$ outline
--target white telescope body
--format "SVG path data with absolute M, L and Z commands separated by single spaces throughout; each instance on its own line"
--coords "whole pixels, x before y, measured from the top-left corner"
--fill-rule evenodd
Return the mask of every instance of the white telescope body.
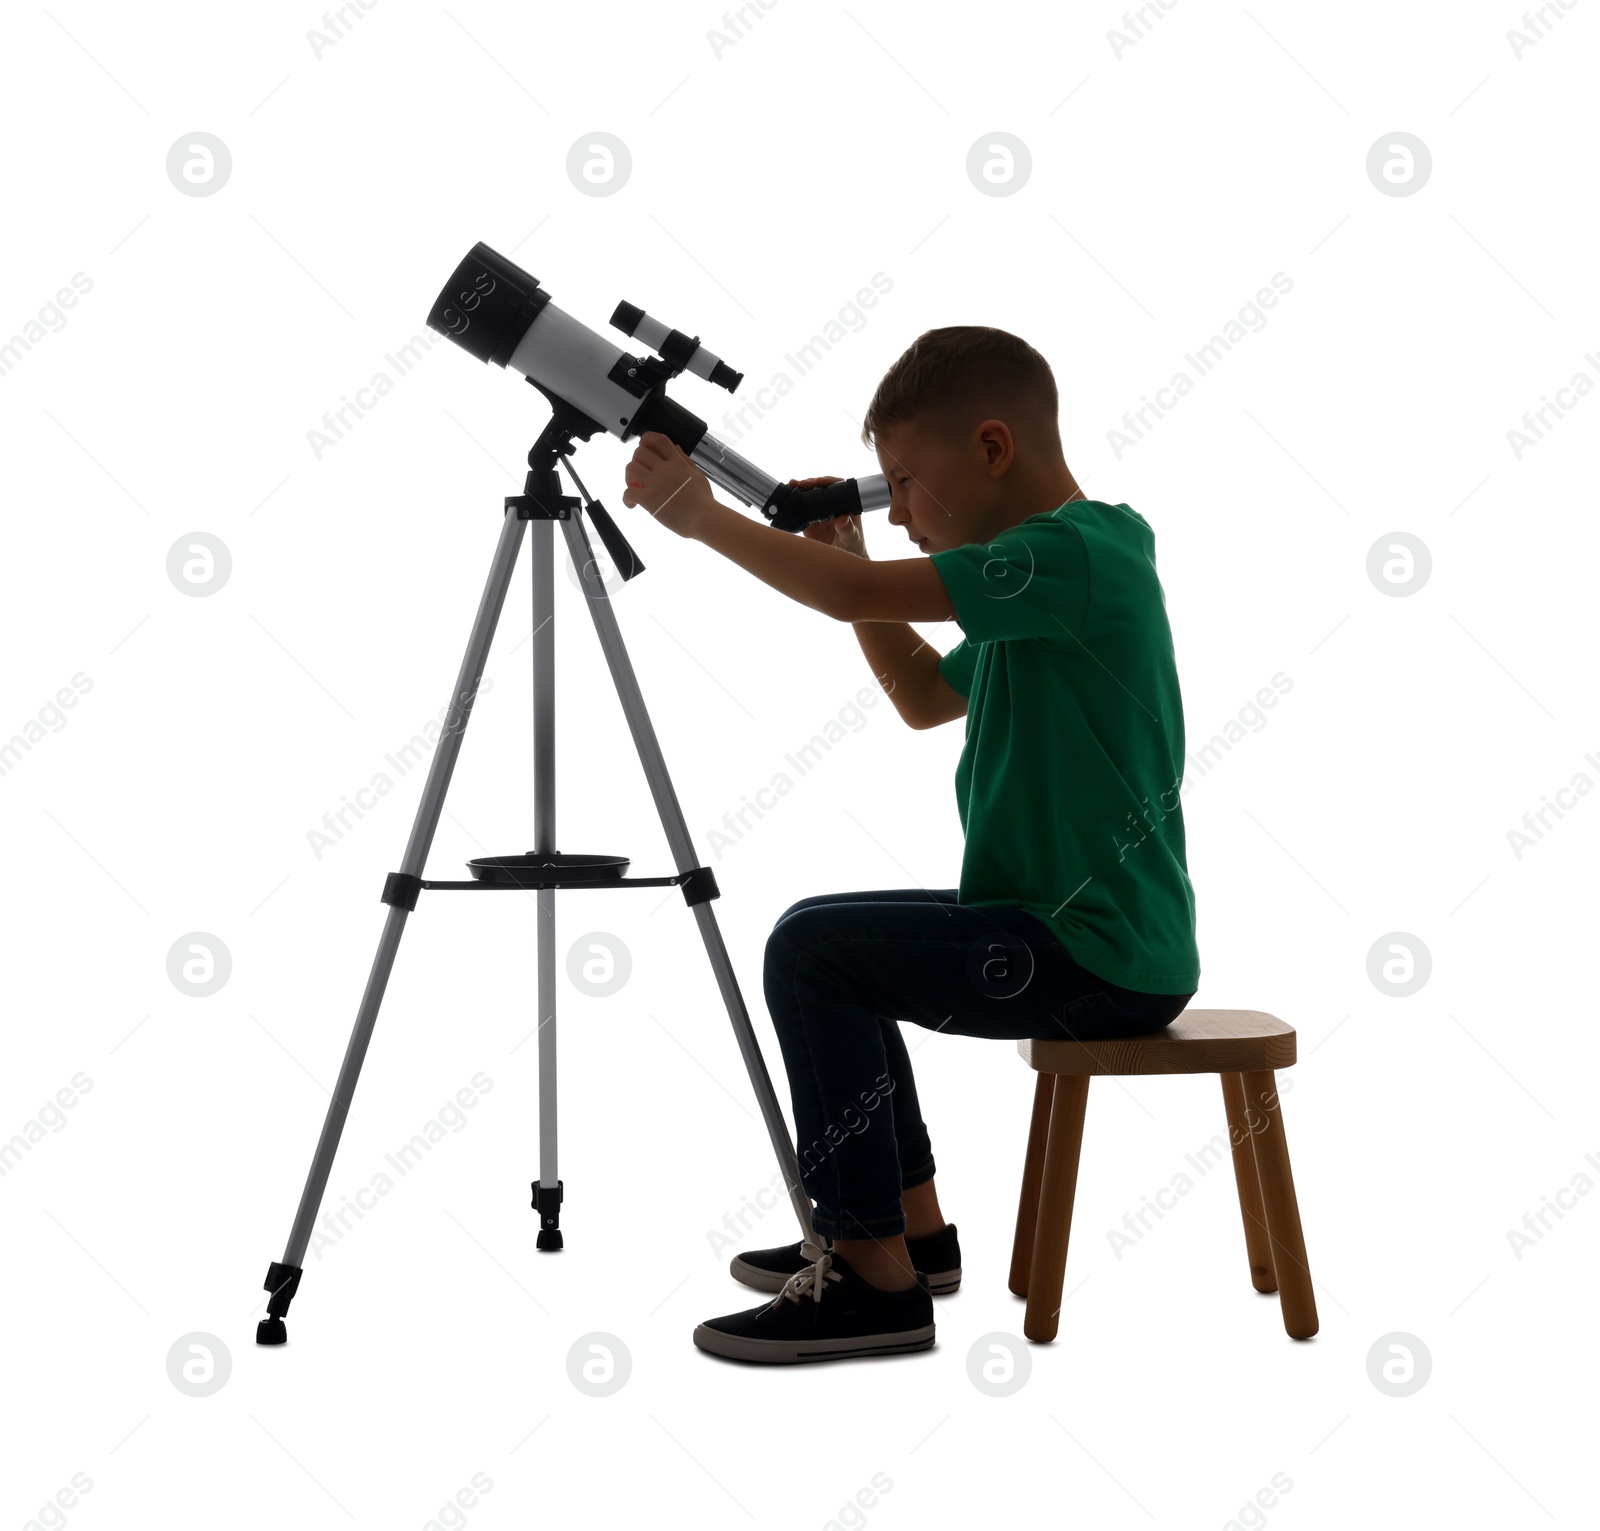
M 611 322 L 659 352 L 663 359 L 635 357 L 554 304 L 533 277 L 480 242 L 461 263 L 430 311 L 427 323 L 485 361 L 508 367 L 620 439 L 657 429 L 676 441 L 711 481 L 760 512 L 779 529 L 794 531 L 813 521 L 887 506 L 890 498 L 887 480 L 881 473 L 805 492 L 782 483 L 712 436 L 703 422 L 666 396 L 664 383 L 683 369 L 734 391 L 743 377 L 702 345 L 629 304 L 620 304 Z
M 626 438 L 629 426 L 644 400 L 611 380 L 611 375 L 624 358 L 623 350 L 550 302 L 544 305 L 505 365 L 577 407 L 619 438 Z

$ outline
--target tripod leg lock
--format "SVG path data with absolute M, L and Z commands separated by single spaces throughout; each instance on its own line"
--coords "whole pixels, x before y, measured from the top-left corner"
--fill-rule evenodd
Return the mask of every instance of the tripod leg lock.
M 540 1250 L 560 1250 L 563 1246 L 563 1237 L 559 1227 L 559 1209 L 563 1199 L 564 1182 L 558 1179 L 554 1187 L 545 1186 L 536 1181 L 532 1183 L 532 1205 L 540 1214 L 541 1229 L 536 1239 L 536 1247 Z
M 414 911 L 423 886 L 423 880 L 411 874 L 396 872 L 388 874 L 381 897 L 386 904 L 403 908 L 408 911 Z
M 263 1285 L 271 1294 L 268 1305 L 269 1317 L 258 1322 L 257 1343 L 269 1345 L 286 1343 L 287 1335 L 283 1319 L 296 1292 L 304 1269 L 279 1262 L 272 1262 Z
M 720 892 L 713 871 L 709 867 L 699 866 L 682 875 L 679 884 L 683 891 L 686 905 L 690 907 L 720 897 Z

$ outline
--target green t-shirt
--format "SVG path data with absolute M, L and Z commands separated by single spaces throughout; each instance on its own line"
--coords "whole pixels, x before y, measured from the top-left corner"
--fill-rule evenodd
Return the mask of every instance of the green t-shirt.
M 1154 993 L 1192 993 L 1200 979 L 1193 891 L 1187 871 L 1180 796 L 1185 750 L 1184 721 L 1173 646 L 1149 523 L 1127 505 L 1080 500 L 1029 517 L 986 545 L 970 544 L 931 553 L 965 637 L 939 661 L 939 674 L 968 701 L 965 743 L 954 782 L 966 841 L 958 897 L 962 904 L 1014 904 L 1040 917 L 1079 965 L 1118 987 Z

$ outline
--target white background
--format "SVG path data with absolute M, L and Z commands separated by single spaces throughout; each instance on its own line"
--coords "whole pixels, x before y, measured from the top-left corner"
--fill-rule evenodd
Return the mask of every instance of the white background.
M 47 720 L 1 776 L 7 957 L 0 1135 L 51 1120 L 4 1174 L 4 1523 L 115 1527 L 639 1524 L 907 1527 L 1037 1513 L 1105 1526 L 1532 1525 L 1584 1516 L 1594 1360 L 1595 1159 L 1592 863 L 1600 802 L 1581 795 L 1519 857 L 1507 833 L 1579 774 L 1600 782 L 1593 668 L 1595 398 L 1584 396 L 1520 459 L 1506 433 L 1581 370 L 1600 380 L 1593 282 L 1596 8 L 1579 3 L 1518 58 L 1513 3 L 1215 7 L 1183 0 L 1118 50 L 1118 6 L 771 5 L 719 47 L 712 4 L 372 6 L 317 56 L 314 6 L 66 4 L 7 13 L 1 344 L 82 272 L 93 287 L 0 376 L 6 541 L 0 738 Z M 631 979 L 608 1000 L 560 988 L 565 1252 L 536 1255 L 532 900 L 428 894 L 409 926 L 328 1192 L 351 1197 L 480 1070 L 492 1084 L 428 1158 L 308 1266 L 281 1350 L 252 1344 L 265 1266 L 281 1254 L 423 781 L 415 770 L 318 857 L 307 837 L 444 705 L 542 399 L 442 340 L 320 459 L 307 434 L 415 334 L 456 261 L 479 239 L 512 257 L 597 330 L 626 297 L 766 381 L 879 271 L 892 290 L 739 444 L 777 476 L 873 471 L 855 431 L 876 379 L 923 328 L 985 322 L 1024 334 L 1055 366 L 1067 458 L 1090 497 L 1131 503 L 1154 525 L 1194 750 L 1283 672 L 1293 687 L 1184 797 L 1203 971 L 1197 1005 L 1267 1009 L 1299 1029 L 1285 1107 L 1322 1332 L 1297 1343 L 1249 1283 L 1231 1173 L 1205 1175 L 1120 1258 L 1109 1236 L 1224 1126 L 1214 1078 L 1103 1082 L 1092 1090 L 1060 1336 L 1005 1399 L 968 1380 L 974 1342 L 1022 1327 L 1004 1280 L 1033 1079 L 1007 1043 L 909 1037 L 966 1275 L 925 1355 L 809 1368 L 736 1368 L 691 1347 L 695 1322 L 752 1303 L 711 1236 L 773 1177 L 765 1136 L 689 912 L 651 890 L 558 896 L 559 950 L 598 930 L 631 953 Z M 760 982 L 763 940 L 783 908 L 812 892 L 956 883 L 962 846 L 952 786 L 961 728 L 914 734 L 887 707 L 847 712 L 869 675 L 852 635 L 620 505 L 625 446 L 601 439 L 578 459 L 649 565 L 616 605 L 690 828 L 723 889 L 715 910 L 786 1103 Z M 637 876 L 672 867 L 578 590 L 559 574 L 559 849 L 630 854 Z M 527 559 L 521 564 L 428 872 L 532 843 Z M 1293 291 L 1121 460 L 1107 434 L 1280 271 Z M 731 849 L 709 835 L 841 712 L 859 726 Z M 565 171 L 571 145 L 601 130 L 630 147 L 632 176 L 613 196 L 583 195 Z M 1366 173 L 1369 148 L 1400 130 L 1428 145 L 1433 174 L 1414 196 L 1382 195 Z M 201 131 L 227 144 L 232 176 L 214 196 L 182 196 L 165 172 L 169 148 Z M 1029 147 L 1032 174 L 1011 196 L 980 195 L 964 168 L 973 144 L 1003 130 Z M 199 999 L 168 979 L 168 950 L 198 930 L 232 954 L 229 982 Z M 568 1351 L 596 1330 L 627 1347 L 627 1385 L 596 1399 L 568 1380 Z M 168 1381 L 168 1351 L 196 1332 L 232 1353 L 227 1385 L 197 1399 Z M 168 550 L 200 531 L 228 547 L 231 578 L 202 599 L 168 579 Z M 1432 954 L 1427 984 L 1399 999 L 1368 978 L 1368 952 L 1395 931 Z M 1428 582 L 1398 597 L 1368 579 L 1368 549 L 1398 531 L 1428 547 Z M 1368 1352 L 1393 1332 L 1422 1342 L 1432 1376 L 1407 1398 L 1369 1381 Z M 674 392 L 722 434 L 726 395 L 688 378 Z M 1508 1234 L 1562 1189 L 1572 1207 L 1518 1251 Z M 874 556 L 905 556 L 900 534 L 868 517 Z M 743 1242 L 793 1237 L 781 1204 Z M 438 1520 L 477 1473 L 493 1488 Z M 77 1473 L 93 1486 L 40 1520 Z M 878 1473 L 893 1486 L 839 1519 Z M 1292 1488 L 1240 1516 L 1279 1473 Z

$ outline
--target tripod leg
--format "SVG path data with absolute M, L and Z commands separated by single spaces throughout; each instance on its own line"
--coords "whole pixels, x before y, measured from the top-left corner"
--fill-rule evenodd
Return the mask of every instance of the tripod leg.
M 539 1174 L 533 1188 L 533 1205 L 541 1215 L 536 1247 L 544 1252 L 563 1248 L 558 1215 L 564 1191 L 558 1173 L 558 1126 L 555 921 L 556 889 L 536 891 L 539 1135 Z M 533 599 L 533 687 L 535 851 L 541 855 L 555 853 L 555 776 L 554 525 L 548 518 L 534 521 L 531 543 Z
M 681 874 L 700 865 L 602 578 L 595 563 L 580 516 L 561 522 L 572 560 L 581 577 L 596 629 L 676 866 Z M 711 905 L 701 901 L 692 908 L 795 1212 L 807 1244 L 818 1247 L 812 1223 L 810 1201 L 801 1184 L 794 1149 Z
M 555 909 L 556 889 L 543 889 L 536 891 L 538 1024 L 539 1172 L 533 1187 L 532 1205 L 539 1212 L 540 1226 L 535 1245 L 539 1251 L 561 1250 L 565 1242 L 558 1221 L 565 1188 L 558 1175 Z
M 300 1281 L 305 1255 L 370 1039 L 414 897 L 410 905 L 392 902 L 282 1260 L 271 1265 L 264 1285 L 271 1294 L 267 1318 L 258 1323 L 257 1344 L 283 1344 L 287 1337 L 283 1320 Z M 513 509 L 506 514 L 442 733 L 435 750 L 401 866 L 401 874 L 417 880 L 422 875 L 474 699 L 515 566 L 525 526 Z

